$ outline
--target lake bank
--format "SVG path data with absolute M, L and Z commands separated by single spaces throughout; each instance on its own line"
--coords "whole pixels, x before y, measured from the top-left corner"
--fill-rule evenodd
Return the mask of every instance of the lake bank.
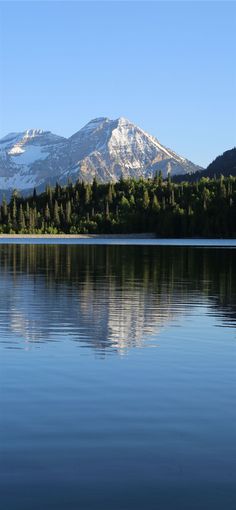
M 18 238 L 25 239 L 30 239 L 34 238 L 41 239 L 156 239 L 155 234 L 143 233 L 145 234 L 0 234 L 0 239 L 8 239 L 13 238 L 20 239 Z
M 104 235 L 88 234 L 53 234 L 26 234 L 22 235 L 18 234 L 0 234 L 0 244 L 54 244 L 97 245 L 113 245 L 136 246 L 154 246 L 191 247 L 236 248 L 236 239 L 221 239 L 217 238 L 213 239 L 195 238 L 158 238 L 153 234 L 108 234 Z

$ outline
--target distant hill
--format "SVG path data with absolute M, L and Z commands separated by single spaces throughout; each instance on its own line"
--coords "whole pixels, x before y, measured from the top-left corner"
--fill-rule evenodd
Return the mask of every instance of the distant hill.
M 218 177 L 221 175 L 228 176 L 233 175 L 231 176 L 236 176 L 236 147 L 225 152 L 221 155 L 216 158 L 205 170 L 195 172 L 191 174 L 179 175 L 178 177 L 177 175 L 173 177 L 174 182 L 179 182 L 184 181 L 193 182 L 198 180 L 203 177 L 207 177 L 211 178 Z
M 206 171 L 208 177 L 220 176 L 221 174 L 227 176 L 231 175 L 236 176 L 236 148 L 233 148 L 233 149 L 226 151 L 221 155 L 216 158 L 207 168 L 203 173 L 204 175 Z

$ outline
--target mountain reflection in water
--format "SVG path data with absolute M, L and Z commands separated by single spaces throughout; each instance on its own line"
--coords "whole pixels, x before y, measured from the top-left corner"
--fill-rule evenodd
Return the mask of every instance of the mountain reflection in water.
M 158 332 L 168 324 L 177 324 L 181 317 L 196 307 L 207 307 L 208 313 L 218 315 L 219 325 L 230 326 L 235 325 L 236 315 L 236 271 L 234 250 L 194 248 L 166 247 L 44 245 L 1 245 L 0 250 L 0 331 L 2 347 L 21 348 L 42 342 L 59 341 L 69 338 L 82 346 L 92 347 L 98 353 L 103 354 L 113 352 L 126 353 L 130 347 L 143 347 L 158 337 Z

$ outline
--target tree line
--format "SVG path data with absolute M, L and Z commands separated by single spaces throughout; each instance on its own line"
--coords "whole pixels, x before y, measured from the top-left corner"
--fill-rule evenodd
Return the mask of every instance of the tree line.
M 64 187 L 57 183 L 55 187 L 47 186 L 44 192 L 37 194 L 36 189 L 31 196 L 23 197 L 14 189 L 9 203 L 4 197 L 0 208 L 0 233 L 15 233 L 50 234 L 63 233 L 78 234 L 92 233 L 96 234 L 137 233 L 153 233 L 161 237 L 191 237 L 195 236 L 218 237 L 236 237 L 236 177 L 203 178 L 196 182 L 172 182 L 171 177 L 164 181 L 160 172 L 154 179 L 120 179 L 117 183 L 99 184 L 95 178 L 91 184 L 79 181 L 75 183 L 69 182 Z

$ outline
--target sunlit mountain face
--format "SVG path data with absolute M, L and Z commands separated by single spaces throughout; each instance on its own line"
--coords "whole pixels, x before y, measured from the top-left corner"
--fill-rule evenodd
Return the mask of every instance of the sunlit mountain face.
M 74 181 L 78 179 L 87 182 L 92 182 L 95 177 L 100 182 L 114 182 L 120 179 L 121 175 L 127 178 L 153 177 L 160 170 L 165 178 L 168 175 L 187 175 L 203 169 L 160 143 L 157 139 L 125 118 L 120 118 L 113 120 L 101 117 L 91 121 L 69 138 L 65 138 L 41 129 L 30 129 L 24 132 L 16 133 L 10 133 L 0 140 L 0 190 L 9 191 L 16 188 L 22 191 L 31 191 L 34 187 L 42 189 L 48 184 L 54 184 L 58 181 L 63 184 L 70 180 Z
M 208 307 L 210 314 L 220 314 L 222 325 L 235 325 L 236 317 L 236 271 L 234 250 L 220 250 L 166 247 L 42 245 L 5 245 L 0 247 L 0 328 L 1 342 L 9 348 L 33 348 L 44 342 L 61 342 L 66 339 L 75 342 L 80 346 L 93 348 L 100 355 L 111 353 L 125 354 L 133 347 L 144 347 L 153 343 L 157 344 L 156 340 L 163 328 L 180 323 L 181 319 L 190 310 L 199 307 Z

